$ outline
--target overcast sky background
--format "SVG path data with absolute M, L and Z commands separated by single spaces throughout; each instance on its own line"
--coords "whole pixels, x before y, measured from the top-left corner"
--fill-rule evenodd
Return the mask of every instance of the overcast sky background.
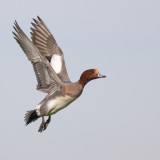
M 37 0 L 5 0 L 1 0 L 0 11 L 0 33 L 1 51 L 0 55 L 1 91 L 1 114 L 0 119 L 1 123 L 0 136 L 0 159 L 7 160 L 13 159 L 20 160 L 36 159 L 41 160 L 47 159 L 64 160 L 152 160 L 160 160 L 160 44 L 160 1 L 158 0 L 97 0 L 47 0 L 43 1 Z M 63 110 L 52 116 L 52 120 L 46 131 L 41 134 L 37 132 L 41 121 L 40 119 L 34 123 L 26 127 L 24 124 L 24 115 L 27 110 L 34 109 L 37 104 L 45 97 L 45 94 L 37 91 L 36 86 L 37 82 L 33 71 L 32 66 L 21 49 L 13 38 L 12 31 L 12 26 L 15 19 L 29 37 L 32 18 L 36 18 L 38 14 L 47 25 L 55 37 L 64 54 L 68 72 L 70 77 L 73 82 L 78 80 L 83 71 L 90 68 L 98 68 L 101 74 L 106 74 L 107 78 L 93 81 L 87 84 L 81 97 Z

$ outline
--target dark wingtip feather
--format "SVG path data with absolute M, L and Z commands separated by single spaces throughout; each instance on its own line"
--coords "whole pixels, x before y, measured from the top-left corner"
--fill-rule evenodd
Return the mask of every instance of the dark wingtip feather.
M 40 23 L 35 19 L 33 17 L 33 21 L 37 24 Z
M 18 39 L 16 37 L 12 37 L 18 42 L 19 43 Z
M 16 38 L 17 35 L 13 30 L 12 32 Z
M 37 17 L 40 22 L 43 22 L 41 18 L 38 16 Z
M 16 20 L 15 21 L 14 25 L 16 26 L 13 26 L 17 33 L 20 31 L 22 32 L 22 31 Z
M 35 23 L 31 22 L 31 23 L 36 29 L 37 25 Z
M 33 31 L 31 32 L 35 32 L 35 29 L 31 27 L 29 28 Z
M 14 23 L 16 26 L 17 22 L 16 19 Z
M 18 33 L 18 31 L 16 27 L 14 26 L 13 25 L 14 30 Z
M 14 23 L 16 27 L 20 27 L 19 26 L 16 20 L 15 19 L 15 23 Z

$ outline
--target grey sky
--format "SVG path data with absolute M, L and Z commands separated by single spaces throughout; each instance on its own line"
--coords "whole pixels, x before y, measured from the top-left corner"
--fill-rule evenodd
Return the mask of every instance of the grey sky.
M 160 70 L 160 22 L 159 18 L 160 12 L 160 1 L 156 0 L 114 0 L 110 1 L 102 0 L 83 0 L 79 1 L 71 0 L 48 0 L 44 1 L 36 0 L 32 1 L 16 0 L 1 0 L 0 10 L 1 24 L 0 36 L 1 48 L 0 64 L 1 80 L 1 114 L 0 118 L 1 122 L 0 145 L 0 159 L 7 160 L 13 159 L 20 160 L 37 159 L 41 160 L 45 159 L 66 160 L 133 160 L 160 160 L 160 154 Z M 87 84 L 81 97 L 65 109 L 52 116 L 52 121 L 48 128 L 44 133 L 40 134 L 37 131 L 42 120 L 39 120 L 25 128 L 23 119 L 26 111 L 34 108 L 43 98 L 46 94 L 36 91 L 36 79 L 31 65 L 14 39 L 12 33 L 14 20 L 17 20 L 24 32 L 29 36 L 32 18 L 36 18 L 37 14 L 41 17 L 54 35 L 57 42 L 64 52 L 67 69 L 70 77 L 73 82 L 78 80 L 83 71 L 90 68 L 98 68 L 102 74 L 106 74 L 107 78 L 93 81 Z

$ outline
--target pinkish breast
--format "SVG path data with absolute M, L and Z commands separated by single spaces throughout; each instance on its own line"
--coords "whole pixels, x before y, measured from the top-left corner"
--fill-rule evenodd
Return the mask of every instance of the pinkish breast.
M 73 97 L 79 97 L 81 94 L 83 89 L 81 85 L 77 83 L 71 83 L 63 85 L 62 92 L 65 96 L 66 95 Z

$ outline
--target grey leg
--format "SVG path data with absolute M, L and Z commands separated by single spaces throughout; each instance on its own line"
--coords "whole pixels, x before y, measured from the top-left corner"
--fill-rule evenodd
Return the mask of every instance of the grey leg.
M 47 130 L 46 129 L 48 126 L 51 120 L 51 116 L 49 116 L 49 117 L 45 123 L 43 130 Z
M 39 128 L 38 132 L 41 132 L 45 129 L 43 129 L 45 124 L 45 120 L 43 115 L 42 117 L 42 122 Z

